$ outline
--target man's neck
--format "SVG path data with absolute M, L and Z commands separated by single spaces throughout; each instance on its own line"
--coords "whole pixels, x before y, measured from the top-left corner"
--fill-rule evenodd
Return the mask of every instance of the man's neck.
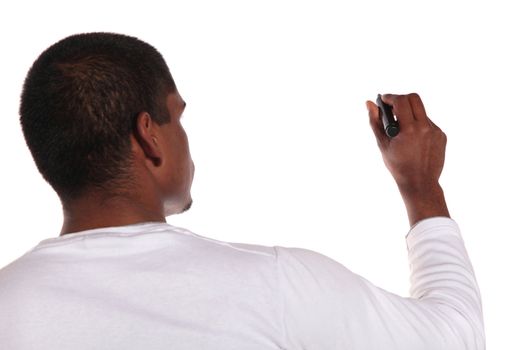
M 123 226 L 145 222 L 166 222 L 163 209 L 161 203 L 145 198 L 134 198 L 131 196 L 116 196 L 109 198 L 95 194 L 91 194 L 78 199 L 63 205 L 64 220 L 62 229 L 60 235 L 87 230 L 105 227 Z

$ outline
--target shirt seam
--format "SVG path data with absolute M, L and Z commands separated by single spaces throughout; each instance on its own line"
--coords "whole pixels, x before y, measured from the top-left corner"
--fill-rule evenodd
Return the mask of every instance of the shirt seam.
M 196 234 L 188 230 L 171 225 L 166 223 L 166 225 L 162 225 L 158 227 L 150 228 L 146 231 L 128 232 L 122 232 L 114 231 L 115 228 L 123 228 L 126 226 L 118 227 L 113 227 L 112 230 L 97 232 L 86 232 L 92 230 L 86 230 L 85 234 L 83 233 L 77 236 L 65 237 L 62 239 L 59 237 L 50 238 L 43 241 L 29 251 L 37 251 L 43 249 L 63 246 L 85 240 L 113 237 L 133 237 L 137 236 L 170 233 L 178 233 L 217 245 L 225 246 L 234 250 L 268 257 L 273 255 L 271 253 L 258 251 L 235 246 L 235 243 L 222 241 Z M 139 225 L 132 225 L 136 228 L 139 228 Z M 148 226 L 145 223 L 144 226 Z
M 49 238 L 42 241 L 36 246 L 31 250 L 33 251 L 48 248 L 66 245 L 85 240 L 90 239 L 94 239 L 110 237 L 132 237 L 142 235 L 147 233 L 143 231 L 135 232 L 124 232 L 106 231 L 104 232 L 93 232 L 91 233 L 87 232 L 77 236 L 67 237 L 61 241 L 60 237 Z M 148 230 L 147 234 L 151 234 L 167 232 L 165 227 L 160 228 Z M 175 231 L 187 235 L 191 235 L 190 233 L 182 231 L 176 229 L 170 231 Z

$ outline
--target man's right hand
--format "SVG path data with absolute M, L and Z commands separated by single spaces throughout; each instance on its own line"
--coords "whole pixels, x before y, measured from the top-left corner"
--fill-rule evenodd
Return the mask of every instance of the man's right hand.
M 397 184 L 406 206 L 411 226 L 423 219 L 434 216 L 449 216 L 445 201 L 443 192 L 439 184 L 439 179 L 444 165 L 446 142 L 446 135 L 427 116 L 422 101 L 417 94 L 402 95 L 382 94 L 382 100 L 393 107 L 393 112 L 397 117 L 400 127 L 400 132 L 395 138 L 389 138 L 384 131 L 378 108 L 373 102 L 367 101 L 371 126 L 373 130 L 386 167 L 388 168 Z

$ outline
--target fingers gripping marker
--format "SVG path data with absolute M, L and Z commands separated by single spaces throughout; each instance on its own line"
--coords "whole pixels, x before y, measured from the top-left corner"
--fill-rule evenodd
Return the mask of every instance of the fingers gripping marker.
M 386 135 L 392 138 L 396 136 L 399 132 L 400 128 L 399 129 L 399 124 L 397 120 L 395 120 L 392 110 L 391 106 L 382 101 L 380 93 L 378 96 L 376 102 L 379 107 L 380 114 Z

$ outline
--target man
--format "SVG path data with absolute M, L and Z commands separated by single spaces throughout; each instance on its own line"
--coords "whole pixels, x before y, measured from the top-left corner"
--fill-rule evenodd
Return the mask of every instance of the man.
M 180 123 L 185 104 L 160 53 L 137 38 L 107 33 L 92 33 L 70 36 L 47 49 L 34 63 L 27 76 L 22 95 L 20 113 L 25 138 L 40 172 L 60 196 L 65 214 L 61 236 L 42 241 L 35 248 L 0 271 L 0 348 L 5 349 L 426 349 L 484 349 L 484 336 L 480 297 L 475 277 L 456 222 L 450 219 L 439 178 L 444 164 L 446 136 L 428 117 L 418 95 L 383 95 L 384 102 L 392 106 L 400 124 L 400 134 L 391 140 L 384 134 L 376 105 L 367 101 L 370 122 L 386 165 L 396 182 L 405 203 L 411 228 L 407 236 L 412 285 L 410 298 L 398 297 L 375 286 L 326 256 L 300 248 L 271 247 L 221 242 L 167 224 L 164 217 L 187 210 L 192 202 L 190 191 L 194 170 L 185 132 Z

